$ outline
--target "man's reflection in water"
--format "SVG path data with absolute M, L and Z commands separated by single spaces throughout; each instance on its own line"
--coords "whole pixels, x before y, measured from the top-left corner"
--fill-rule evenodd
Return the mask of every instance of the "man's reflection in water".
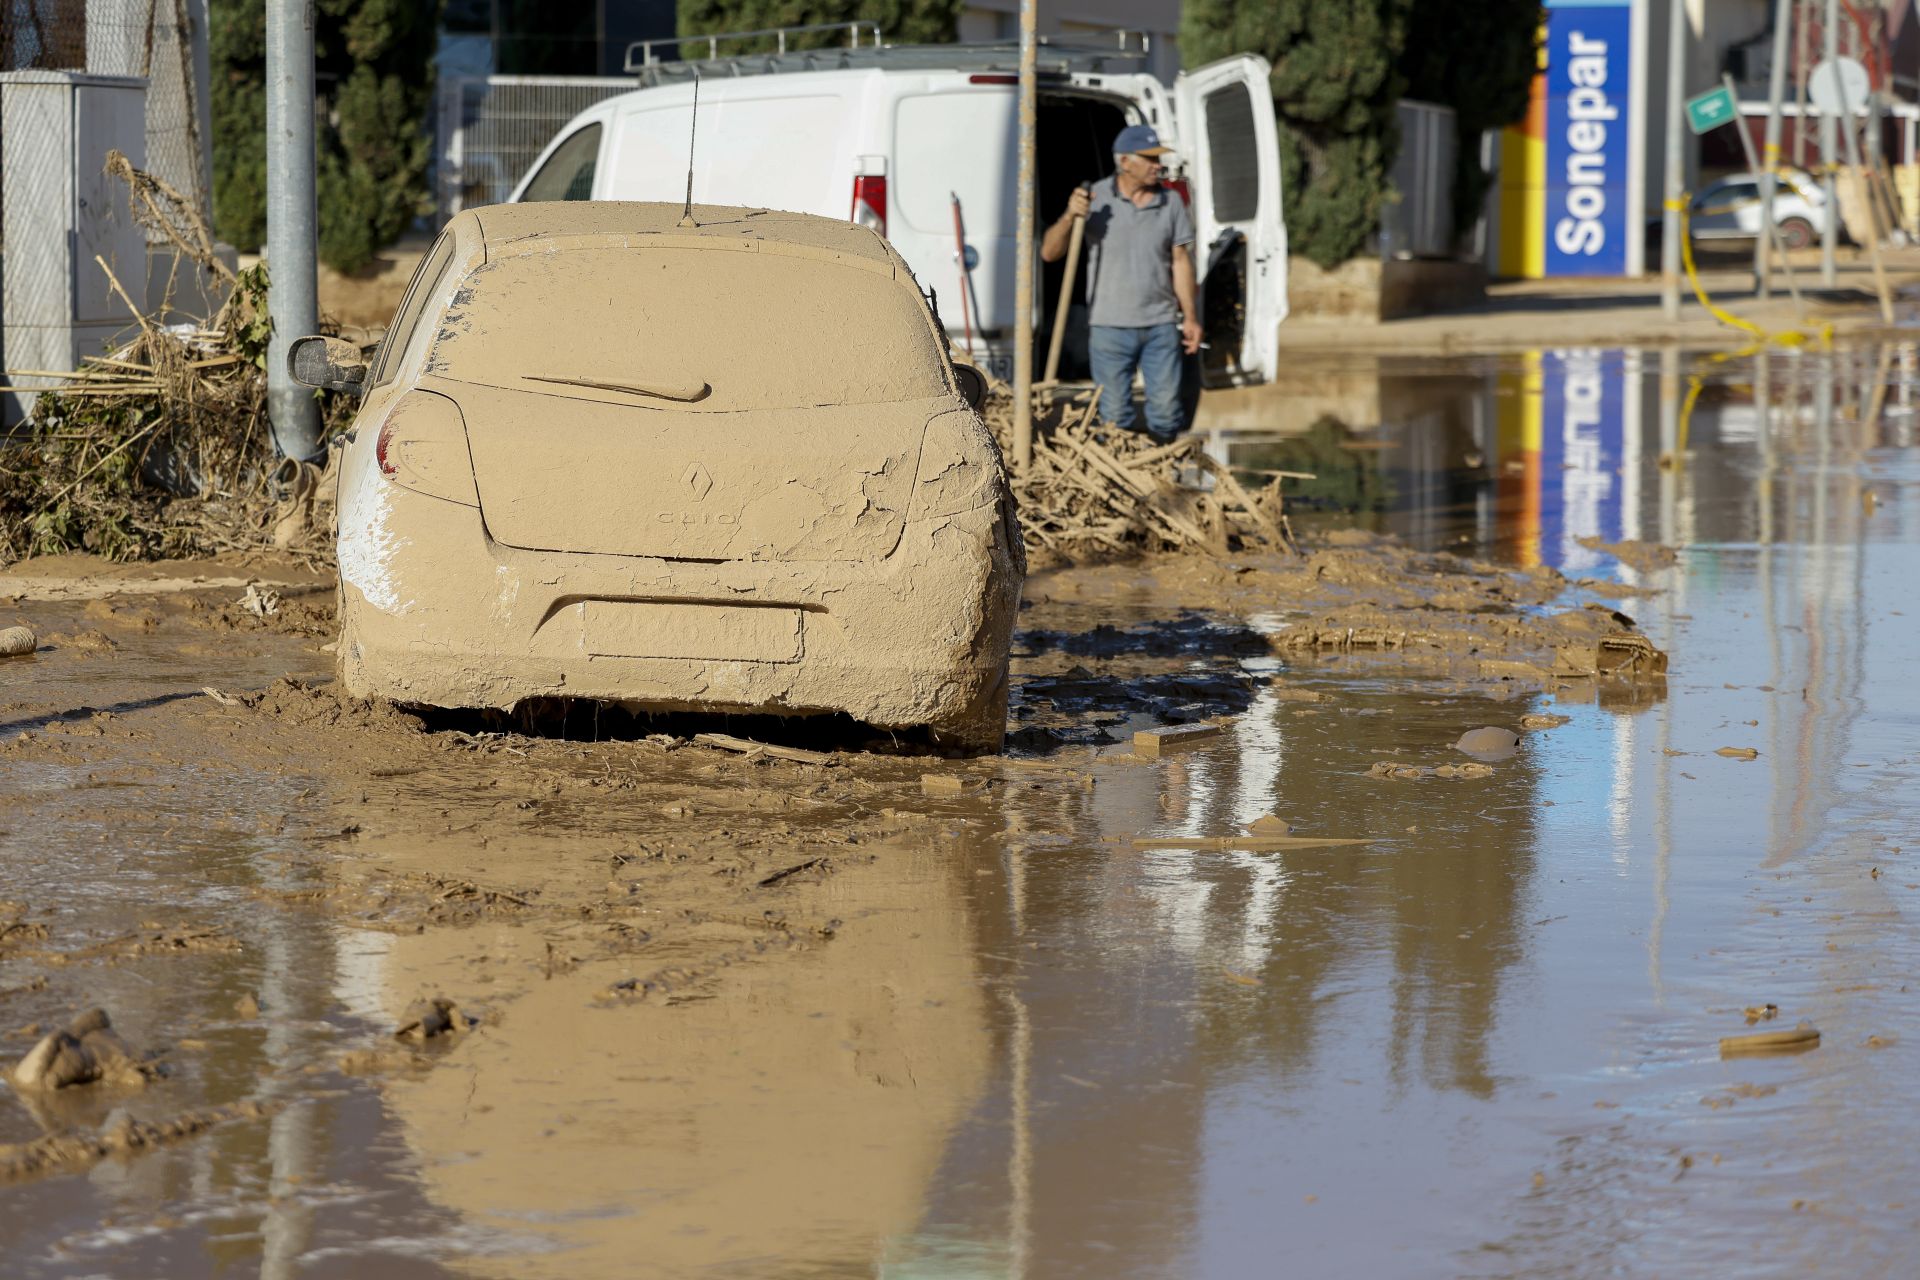
M 1025 1028 L 999 1018 L 994 1091 L 950 1144 L 928 1211 L 924 1241 L 1003 1240 L 1011 1222 L 1029 1222 L 1032 1237 L 1009 1247 L 1032 1275 L 1176 1273 L 1202 1214 L 1209 1101 L 1223 1089 L 1252 1089 L 1284 1111 L 1295 1084 L 1333 1069 L 1324 1054 L 1377 1044 L 1387 1060 L 1351 1067 L 1394 1088 L 1492 1094 L 1488 1044 L 1504 976 L 1523 954 L 1522 915 L 1535 862 L 1537 771 L 1522 751 L 1487 780 L 1403 782 L 1367 778 L 1368 767 L 1391 754 L 1443 764 L 1458 733 L 1479 724 L 1517 723 L 1525 704 L 1467 694 L 1432 706 L 1418 693 L 1371 686 L 1308 707 L 1263 696 L 1222 746 L 1102 772 L 1095 788 L 1015 782 L 1006 799 L 1009 856 L 991 858 L 970 881 L 982 969 L 991 985 L 1023 1007 Z M 1381 837 L 1383 845 L 1276 852 L 1133 848 L 1138 834 L 1229 834 L 1254 817 L 1277 810 L 1305 834 Z M 1030 1035 L 1025 1100 L 1011 1097 L 1015 1034 Z M 1033 1152 L 1025 1170 L 1010 1155 L 1017 1143 Z

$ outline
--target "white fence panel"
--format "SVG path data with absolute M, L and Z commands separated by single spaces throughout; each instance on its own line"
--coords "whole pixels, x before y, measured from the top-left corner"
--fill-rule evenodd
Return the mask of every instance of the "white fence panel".
M 555 134 L 577 113 L 607 98 L 640 87 L 631 77 L 562 77 L 494 76 L 447 78 L 437 88 L 436 125 L 436 202 L 439 225 L 464 208 L 502 202 Z

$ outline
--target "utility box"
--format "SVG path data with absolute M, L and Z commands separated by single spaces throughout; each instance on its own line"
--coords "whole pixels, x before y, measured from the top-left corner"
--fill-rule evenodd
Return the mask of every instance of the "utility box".
M 138 168 L 145 164 L 145 79 L 34 70 L 0 74 L 0 247 L 4 247 L 4 268 L 0 272 L 0 348 L 11 387 L 0 394 L 0 421 L 10 427 L 30 413 L 33 396 L 26 388 L 53 385 L 54 379 L 16 371 L 66 372 L 78 368 L 81 357 L 101 354 L 136 321 L 100 263 L 104 261 L 131 296 L 144 298 L 147 261 L 145 234 L 131 216 L 124 184 L 104 173 L 108 151 L 118 149 Z

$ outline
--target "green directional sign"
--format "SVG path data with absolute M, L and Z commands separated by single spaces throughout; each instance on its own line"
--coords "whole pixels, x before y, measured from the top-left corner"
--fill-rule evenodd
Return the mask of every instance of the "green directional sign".
M 1723 86 L 1687 100 L 1686 104 L 1686 114 L 1692 132 L 1697 135 L 1704 134 L 1733 120 L 1737 113 L 1734 96 Z

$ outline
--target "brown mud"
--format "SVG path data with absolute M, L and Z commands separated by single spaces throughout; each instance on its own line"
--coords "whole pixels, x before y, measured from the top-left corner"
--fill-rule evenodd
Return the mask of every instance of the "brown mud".
M 1182 556 L 1033 577 L 1015 636 L 1014 752 L 975 760 L 900 751 L 834 725 L 628 720 L 584 706 L 535 720 L 417 715 L 334 688 L 325 584 L 265 565 L 29 566 L 0 580 L 0 623 L 33 625 L 42 647 L 0 665 L 0 1054 L 11 1065 L 94 1006 L 151 1074 L 0 1095 L 0 1219 L 11 1275 L 608 1276 L 701 1274 L 1244 1275 L 1289 1248 L 1310 1272 L 1399 1276 L 1898 1273 L 1918 1223 L 1899 1189 L 1919 1171 L 1896 1101 L 1915 1084 L 1911 838 L 1911 507 L 1920 469 L 1893 419 L 1867 431 L 1863 395 L 1822 438 L 1796 413 L 1770 446 L 1703 417 L 1687 468 L 1660 468 L 1656 440 L 1618 460 L 1644 488 L 1613 524 L 1686 552 L 1653 580 L 1540 528 L 1541 494 L 1506 494 L 1395 538 L 1323 536 L 1307 558 Z M 1565 675 L 1568 648 L 1642 637 L 1671 667 Z M 1767 1031 L 1818 1026 L 1819 1051 L 1720 1057 L 1762 1009 Z M 1135 731 L 1218 724 L 1143 759 Z M 1649 591 L 1621 614 L 1604 584 Z M 1497 729 L 1491 760 L 1455 747 Z

